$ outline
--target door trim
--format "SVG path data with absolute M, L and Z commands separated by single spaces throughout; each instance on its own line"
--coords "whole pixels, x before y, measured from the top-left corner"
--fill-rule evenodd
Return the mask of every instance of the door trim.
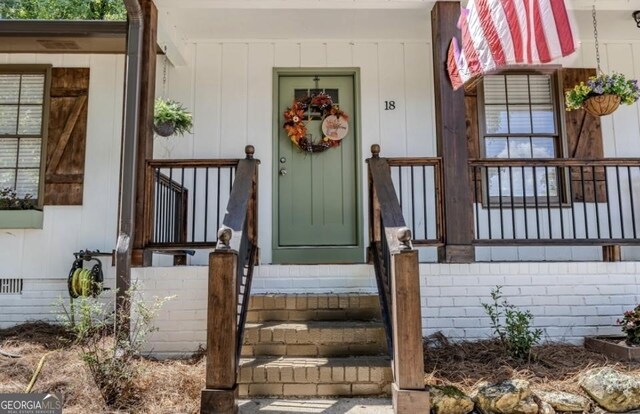
M 341 68 L 288 68 L 274 67 L 273 72 L 273 88 L 272 141 L 273 167 L 271 173 L 273 186 L 272 199 L 272 263 L 279 264 L 317 264 L 340 263 L 365 263 L 364 232 L 363 223 L 362 164 L 361 166 L 362 142 L 361 135 L 360 68 L 351 67 Z M 278 145 L 280 129 L 279 120 L 279 86 L 281 77 L 296 76 L 307 76 L 316 74 L 326 76 L 352 76 L 354 81 L 354 97 L 355 117 L 354 128 L 356 173 L 356 224 L 357 244 L 353 246 L 347 246 L 295 247 L 279 247 L 279 210 L 278 202 L 279 180 L 276 171 L 279 164 L 278 153 Z M 313 251 L 313 255 L 301 255 L 301 251 L 308 250 Z

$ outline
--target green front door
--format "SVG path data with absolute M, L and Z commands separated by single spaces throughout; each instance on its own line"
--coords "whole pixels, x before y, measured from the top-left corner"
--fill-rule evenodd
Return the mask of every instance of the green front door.
M 356 111 L 354 77 L 316 74 L 295 76 L 279 76 L 278 81 L 278 132 L 274 170 L 276 209 L 276 228 L 274 240 L 274 263 L 331 263 L 362 262 L 363 252 L 360 240 L 358 221 L 358 173 Z M 305 152 L 294 145 L 283 128 L 285 110 L 292 105 L 294 98 L 313 96 L 322 92 L 328 94 L 332 99 L 349 117 L 347 134 L 341 141 L 340 146 L 313 153 Z M 309 138 L 315 143 L 323 139 L 321 116 L 309 110 L 304 116 Z

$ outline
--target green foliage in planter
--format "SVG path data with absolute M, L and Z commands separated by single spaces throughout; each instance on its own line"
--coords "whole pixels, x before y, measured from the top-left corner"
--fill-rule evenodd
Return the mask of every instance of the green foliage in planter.
M 28 210 L 35 209 L 36 206 L 36 202 L 30 194 L 28 194 L 23 198 L 18 197 L 16 191 L 9 187 L 0 189 L 0 210 Z
M 585 101 L 590 97 L 610 94 L 619 96 L 621 99 L 621 103 L 630 105 L 636 102 L 640 96 L 640 89 L 636 80 L 627 80 L 623 74 L 613 72 L 612 75 L 601 74 L 597 76 L 590 77 L 586 83 L 582 82 L 570 90 L 565 93 L 565 103 L 568 111 L 582 108 Z
M 640 345 L 640 304 L 635 309 L 631 310 L 625 312 L 622 320 L 617 320 L 617 324 L 621 326 L 622 331 L 626 334 L 627 338 L 627 342 L 632 345 Z
M 543 332 L 539 329 L 532 329 L 533 316 L 530 311 L 521 311 L 511 304 L 506 299 L 502 300 L 501 286 L 497 286 L 491 293 L 492 303 L 482 303 L 485 312 L 489 317 L 491 321 L 491 325 L 495 335 L 500 341 L 508 354 L 514 358 L 521 360 L 531 360 L 531 348 L 538 343 Z M 504 316 L 504 326 L 502 322 Z
M 169 123 L 173 125 L 175 129 L 174 135 L 183 135 L 186 133 L 190 133 L 193 123 L 192 118 L 192 114 L 187 111 L 181 103 L 171 100 L 166 100 L 159 98 L 155 100 L 154 113 L 154 124 L 159 125 L 157 124 Z

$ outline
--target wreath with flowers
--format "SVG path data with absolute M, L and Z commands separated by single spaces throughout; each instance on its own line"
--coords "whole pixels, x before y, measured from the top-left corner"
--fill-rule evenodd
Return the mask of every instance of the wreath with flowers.
M 342 137 L 338 136 L 328 136 L 323 134 L 323 138 L 317 142 L 313 142 L 308 135 L 307 123 L 312 120 L 312 110 L 318 111 L 321 115 L 323 122 L 329 117 L 332 116 L 339 120 L 348 121 L 348 115 L 332 102 L 332 98 L 324 92 L 313 96 L 307 96 L 294 100 L 293 105 L 285 110 L 284 115 L 285 122 L 284 128 L 292 143 L 305 152 L 322 152 L 328 149 L 340 146 Z

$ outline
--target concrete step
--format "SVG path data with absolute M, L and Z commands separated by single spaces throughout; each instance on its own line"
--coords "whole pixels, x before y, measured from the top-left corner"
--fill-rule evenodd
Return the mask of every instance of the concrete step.
M 390 386 L 392 379 L 392 374 L 389 358 L 380 356 L 366 356 L 362 357 L 328 358 L 259 357 L 255 358 L 243 358 L 240 362 L 240 371 L 239 388 L 240 396 L 300 397 L 317 396 L 385 396 L 390 395 Z
M 351 320 L 367 321 L 381 319 L 379 301 L 378 296 L 369 294 L 280 294 L 268 295 L 251 295 L 249 310 L 247 317 L 247 322 L 284 321 L 318 321 Z
M 242 356 L 296 356 L 319 357 L 355 356 L 385 355 L 387 351 L 386 337 L 383 324 L 376 321 L 315 321 L 285 322 L 278 321 L 274 322 L 250 323 L 245 324 L 244 344 L 242 351 Z

